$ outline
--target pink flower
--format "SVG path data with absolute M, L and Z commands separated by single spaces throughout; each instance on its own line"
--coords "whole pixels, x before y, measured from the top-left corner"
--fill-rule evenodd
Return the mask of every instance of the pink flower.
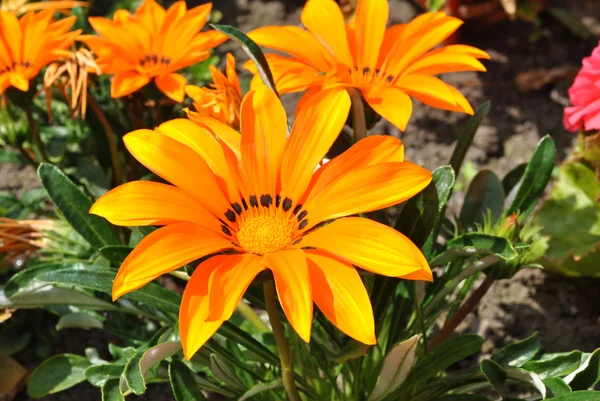
M 583 66 L 577 75 L 573 84 L 569 90 L 569 95 L 572 106 L 565 108 L 563 122 L 566 129 L 572 132 L 576 132 L 580 130 L 588 131 L 600 129 L 600 42 L 590 56 L 582 60 Z

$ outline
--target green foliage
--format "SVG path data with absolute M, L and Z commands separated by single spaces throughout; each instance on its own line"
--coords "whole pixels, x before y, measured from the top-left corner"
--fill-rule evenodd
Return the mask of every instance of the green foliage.
M 46 360 L 33 371 L 29 379 L 27 390 L 29 396 L 35 399 L 43 397 L 69 388 L 86 380 L 85 373 L 86 368 L 91 365 L 87 358 L 81 356 L 70 354 L 60 354 L 52 357 Z

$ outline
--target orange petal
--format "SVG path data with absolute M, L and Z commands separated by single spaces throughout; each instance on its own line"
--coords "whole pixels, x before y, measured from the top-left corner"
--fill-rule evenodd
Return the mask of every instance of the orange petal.
M 207 163 L 218 178 L 218 182 L 223 192 L 228 194 L 228 198 L 231 200 L 237 197 L 238 190 L 233 183 L 221 146 L 216 138 L 211 131 L 187 119 L 174 119 L 160 125 L 156 130 L 185 145 L 193 150 Z
M 307 247 L 312 247 L 326 251 L 338 256 L 364 269 L 383 276 L 401 277 L 428 267 L 428 263 L 421 252 L 406 236 L 387 226 L 365 218 L 353 217 L 348 217 L 336 220 L 329 224 L 315 230 L 304 236 L 298 246 Z
M 232 248 L 230 241 L 199 225 L 192 223 L 176 223 L 158 229 L 146 236 L 128 256 L 122 264 L 113 283 L 113 301 L 125 294 L 141 287 L 158 277 L 204 256 Z
M 354 67 L 354 63 L 353 58 L 350 52 L 346 34 L 345 23 L 343 13 L 336 2 L 332 0 L 309 0 L 303 8 L 301 16 L 301 21 L 306 27 L 331 53 L 335 55 L 338 61 L 349 67 Z
M 456 104 L 456 109 L 453 111 L 459 111 L 471 115 L 475 114 L 470 104 L 466 98 L 454 87 L 450 85 L 447 85 L 451 93 Z
M 179 142 L 159 132 L 147 130 L 138 130 L 125 135 L 123 139 L 126 147 L 136 159 L 154 173 L 178 187 L 196 199 L 216 216 L 221 216 L 229 208 L 229 203 L 218 184 L 216 177 L 206 162 L 193 150 Z
M 400 277 L 400 278 L 408 280 L 413 280 L 426 281 L 433 282 L 433 275 L 431 270 L 429 266 L 425 266 L 421 269 L 416 271 Z
M 363 93 L 368 104 L 373 108 L 375 112 L 383 117 L 399 129 L 404 131 L 412 112 L 412 102 L 410 98 L 405 92 L 398 88 L 394 87 L 383 87 L 372 93 Z
M 220 255 L 214 256 L 203 262 L 196 268 L 185 288 L 180 308 L 179 317 L 179 330 L 185 358 L 189 360 L 214 334 L 222 324 L 222 321 L 208 322 L 206 321 L 209 311 L 209 287 L 211 275 L 220 267 L 227 263 L 229 259 L 238 256 L 230 255 Z
M 185 86 L 187 82 L 184 76 L 175 72 L 170 74 L 156 77 L 155 80 L 158 89 L 171 99 L 177 102 L 183 102 L 185 95 Z
M 381 45 L 378 59 L 377 68 L 380 68 L 387 57 L 389 52 L 395 44 L 399 41 L 402 34 L 407 24 L 398 24 L 390 27 L 386 29 L 383 40 Z
M 146 85 L 150 80 L 148 76 L 140 74 L 135 71 L 129 71 L 115 74 L 112 80 L 111 87 L 111 97 L 116 98 L 123 97 L 132 93 L 136 91 Z
M 419 58 L 406 69 L 403 73 L 405 75 L 434 75 L 452 72 L 467 71 L 487 71 L 483 64 L 471 55 L 458 53 L 437 53 L 429 52 Z
M 287 93 L 303 91 L 314 85 L 320 86 L 324 80 L 324 76 L 320 74 L 320 71 L 312 66 L 296 58 L 286 57 L 276 54 L 267 54 L 266 58 L 273 75 L 273 77 L 277 90 L 281 93 Z M 255 64 L 250 60 L 244 64 L 243 68 L 251 72 L 254 76 L 251 82 L 251 89 L 256 89 L 263 85 L 262 80 L 258 74 Z
M 138 8 L 135 13 L 135 19 L 141 23 L 147 31 L 155 33 L 159 33 L 166 15 L 165 9 L 160 6 L 155 0 L 145 0 Z
M 358 53 L 357 61 L 359 70 L 368 67 L 371 71 L 375 71 L 382 42 L 385 34 L 389 11 L 387 0 L 371 0 L 365 1 L 358 1 L 355 20 L 356 28 L 356 49 Z
M 114 224 L 129 226 L 156 225 L 164 221 L 184 221 L 197 223 L 220 234 L 221 230 L 219 221 L 193 198 L 180 189 L 174 186 L 148 181 L 133 181 L 117 187 L 105 194 L 92 205 L 89 213 L 102 216 Z
M 241 146 L 243 165 L 249 176 L 256 195 L 274 194 L 279 186 L 279 173 L 281 165 L 281 160 L 286 143 L 287 121 L 285 111 L 278 97 L 267 87 L 263 86 L 255 91 L 249 92 L 243 100 L 241 108 L 241 129 L 242 133 Z
M 21 91 L 27 92 L 29 89 L 29 80 L 20 74 L 15 72 L 11 72 L 7 74 L 9 79 L 10 84 Z
M 432 76 L 422 75 L 407 75 L 399 77 L 395 82 L 394 86 L 398 87 L 409 95 L 413 96 L 424 103 L 437 108 L 448 110 L 456 110 L 456 106 L 454 98 L 447 85 L 440 79 Z
M 366 344 L 376 344 L 374 318 L 371 303 L 366 289 L 356 269 L 349 263 L 338 260 L 318 251 L 307 251 L 306 254 L 314 300 L 318 307 L 329 320 L 342 331 L 356 340 Z
M 310 89 L 304 93 L 298 101 L 296 105 L 294 113 L 294 116 L 296 119 L 300 111 L 304 106 L 309 98 L 314 95 L 322 91 L 322 88 L 315 86 Z
M 279 300 L 283 310 L 288 320 L 300 337 L 306 342 L 310 341 L 313 307 L 312 292 L 305 253 L 302 250 L 296 249 L 267 254 L 265 264 L 272 270 L 275 280 L 276 288 Z
M 198 125 L 207 129 L 221 141 L 225 143 L 237 156 L 241 157 L 241 135 L 226 124 L 212 117 L 204 116 L 192 111 L 185 109 L 188 118 Z
M 246 290 L 256 276 L 265 269 L 263 258 L 256 255 L 247 253 L 239 256 L 239 258 L 230 257 L 229 261 L 215 271 L 211 277 L 209 293 L 210 291 L 209 313 L 206 319 L 208 322 L 228 320 L 232 315 Z
M 350 98 L 345 90 L 333 89 L 318 93 L 306 100 L 296 119 L 289 139 L 284 152 L 281 170 L 282 194 L 295 200 L 299 200 L 307 187 L 317 165 L 323 158 L 341 131 L 347 118 L 350 107 Z
M 12 61 L 19 65 L 22 61 L 22 40 L 23 36 L 22 29 L 17 18 L 13 14 L 5 12 L 0 12 L 0 18 L 1 26 L 4 33 L 3 38 L 11 55 Z
M 305 210 L 308 211 L 308 223 L 305 230 L 323 221 L 336 218 L 380 209 L 401 203 L 423 190 L 431 181 L 432 174 L 428 170 L 408 162 L 392 162 L 365 166 L 350 170 L 334 179 L 318 192 L 313 191 L 304 205 Z
M 297 26 L 266 26 L 254 30 L 248 33 L 248 36 L 258 44 L 262 46 L 283 52 L 295 57 L 306 63 L 324 71 L 328 69 L 331 65 L 335 64 L 335 60 L 330 52 L 309 32 Z

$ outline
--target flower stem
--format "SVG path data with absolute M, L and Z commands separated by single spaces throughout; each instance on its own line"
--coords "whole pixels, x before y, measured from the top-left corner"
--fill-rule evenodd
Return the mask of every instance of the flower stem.
M 115 140 L 115 135 L 109 122 L 105 114 L 101 109 L 92 96 L 89 96 L 87 100 L 90 106 L 97 117 L 105 132 L 110 151 L 111 159 L 115 177 L 115 182 L 118 186 L 124 182 L 123 178 L 124 178 L 123 170 L 121 166 L 117 144 Z
M 33 113 L 32 107 L 26 107 L 25 110 L 29 126 L 30 131 L 32 132 L 33 141 L 39 152 L 44 162 L 48 162 L 49 160 L 43 143 L 41 139 L 40 134 L 39 128 L 34 118 Z
M 359 91 L 355 88 L 348 88 L 347 90 L 351 98 L 353 121 L 353 127 L 354 141 L 357 142 L 361 139 L 365 138 L 367 134 L 366 122 L 365 117 L 365 113 L 363 101 Z
M 266 308 L 271 324 L 279 354 L 282 368 L 282 378 L 284 388 L 290 401 L 301 401 L 300 397 L 296 388 L 292 366 L 291 355 L 291 349 L 285 337 L 283 326 L 278 313 L 275 288 L 275 283 L 271 278 L 264 281 L 264 292 Z
M 238 312 L 253 325 L 255 329 L 256 329 L 260 332 L 268 332 L 269 328 L 261 319 L 257 314 L 252 308 L 251 306 L 247 304 L 243 299 L 238 303 L 237 308 Z

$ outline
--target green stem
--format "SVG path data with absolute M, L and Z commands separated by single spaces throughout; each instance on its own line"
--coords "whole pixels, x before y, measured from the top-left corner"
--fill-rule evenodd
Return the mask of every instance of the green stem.
M 33 115 L 32 107 L 27 107 L 25 110 L 30 130 L 31 130 L 34 144 L 37 147 L 44 162 L 48 162 L 49 160 L 45 150 L 45 148 L 40 136 L 39 128 L 37 124 Z
M 348 88 L 347 90 L 351 98 L 352 109 L 353 119 L 354 142 L 357 142 L 362 139 L 366 137 L 367 133 L 364 105 L 360 92 L 355 88 Z
M 282 378 L 284 388 L 290 401 L 301 401 L 300 397 L 298 393 L 294 379 L 294 373 L 292 367 L 291 352 L 290 347 L 285 337 L 283 326 L 278 313 L 275 288 L 275 283 L 271 278 L 264 281 L 264 292 L 266 308 L 271 324 L 279 354 L 282 368 Z
M 268 332 L 269 328 L 262 320 L 253 309 L 249 304 L 242 300 L 238 303 L 237 308 L 238 312 L 245 318 L 260 332 Z

